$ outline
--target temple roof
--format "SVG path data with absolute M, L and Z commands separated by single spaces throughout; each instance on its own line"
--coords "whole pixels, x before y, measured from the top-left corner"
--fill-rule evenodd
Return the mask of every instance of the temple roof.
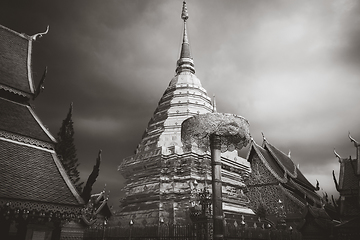
M 250 148 L 251 150 L 253 146 L 253 148 L 260 158 L 265 164 L 270 169 L 271 169 L 276 178 L 280 180 L 280 179 L 282 180 L 284 173 L 278 163 L 274 160 L 269 152 L 254 142 L 252 142 L 252 146 Z M 248 159 L 249 162 L 249 156 L 247 159 Z
M 54 143 L 55 139 L 50 133 L 44 126 L 34 112 L 30 106 L 11 101 L 0 97 L 0 107 L 1 111 L 0 118 L 0 131 L 5 131 L 9 133 L 18 135 L 50 143 Z
M 289 174 L 295 176 L 296 176 L 296 167 L 295 165 L 289 157 L 274 146 L 269 143 L 266 141 L 264 141 L 264 148 L 270 153 L 274 160 L 276 160 L 283 170 L 287 172 L 287 174 Z
M 19 95 L 26 96 L 31 96 L 35 91 L 33 82 L 32 77 L 31 64 L 31 60 L 32 42 L 33 38 L 24 34 L 20 34 L 1 25 L 0 26 L 0 89 L 2 89 Z
M 56 154 L 53 150 L 46 150 L 33 146 L 25 144 L 21 144 L 10 140 L 0 139 L 0 198 L 5 198 L 11 200 L 21 200 L 41 202 L 56 204 L 78 205 L 84 203 L 71 183 Z
M 292 179 L 290 179 L 286 185 L 286 187 L 294 189 L 296 189 L 301 196 L 300 198 L 304 199 L 306 203 L 307 200 L 305 199 L 309 199 L 315 203 L 320 204 L 321 204 L 321 197 L 313 190 L 307 188 L 297 183 Z
M 17 33 L 0 25 L 0 27 L 0 109 L 0 209 L 12 209 L 13 213 L 21 210 L 24 218 L 28 211 L 33 211 L 33 214 L 46 211 L 51 220 L 51 212 L 63 213 L 63 220 L 70 215 L 79 215 L 84 203 L 71 181 L 57 156 L 54 147 L 56 140 L 42 123 L 29 104 L 29 99 L 35 93 L 31 76 L 31 44 L 40 34 L 29 36 Z M 15 99 L 21 99 L 21 101 L 12 101 Z M 20 95 L 20 98 L 14 97 Z
M 315 187 L 310 183 L 296 166 L 289 156 L 284 153 L 269 143 L 265 140 L 264 142 L 264 146 L 281 167 L 283 171 L 287 174 L 292 177 L 293 180 L 306 187 L 310 189 L 315 190 Z
M 316 188 L 312 185 L 295 165 L 289 156 L 284 153 L 269 143 L 264 139 L 263 146 L 260 146 L 253 141 L 252 141 L 248 155 L 247 160 L 251 161 L 250 157 L 252 152 L 255 151 L 268 169 L 278 180 L 284 183 L 287 183 L 289 179 L 290 179 L 299 185 L 313 192 Z
M 279 186 L 289 197 L 302 206 L 304 206 L 309 203 L 318 207 L 322 207 L 324 203 L 321 196 L 316 193 L 317 188 L 312 185 L 295 165 L 289 156 L 284 153 L 272 145 L 264 138 L 263 146 L 258 145 L 253 139 L 248 153 L 247 159 L 250 163 L 256 153 L 260 160 L 268 170 L 279 182 Z

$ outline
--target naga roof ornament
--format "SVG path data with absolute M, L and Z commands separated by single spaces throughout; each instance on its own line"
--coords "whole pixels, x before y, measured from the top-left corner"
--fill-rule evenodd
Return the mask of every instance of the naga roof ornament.
M 335 147 L 333 151 L 335 155 L 339 160 L 339 163 L 343 162 L 342 161 L 342 159 L 340 155 L 336 152 Z
M 45 32 L 38 33 L 33 35 L 34 36 L 30 36 L 30 37 L 34 42 L 37 38 L 37 37 L 41 38 L 42 36 L 48 33 L 49 29 L 49 25 L 48 25 L 46 30 L 45 31 Z
M 350 133 L 349 131 L 348 136 L 352 143 L 353 142 L 355 146 L 356 147 L 360 146 L 360 143 L 355 140 L 355 139 L 351 137 Z

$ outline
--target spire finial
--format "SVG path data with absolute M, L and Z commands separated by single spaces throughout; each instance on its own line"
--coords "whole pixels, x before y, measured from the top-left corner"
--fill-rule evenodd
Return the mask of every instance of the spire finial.
M 184 23 L 184 29 L 182 43 L 180 55 L 180 57 L 177 63 L 176 73 L 178 74 L 182 72 L 190 72 L 194 74 L 195 72 L 194 63 L 190 53 L 190 49 L 188 37 L 187 33 L 186 22 L 188 18 L 188 13 L 186 3 L 187 2 L 183 1 L 183 5 L 181 17 L 183 19 Z

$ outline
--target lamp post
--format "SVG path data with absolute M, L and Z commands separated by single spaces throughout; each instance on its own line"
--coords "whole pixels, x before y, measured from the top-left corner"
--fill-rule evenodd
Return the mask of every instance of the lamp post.
M 190 151 L 195 142 L 198 148 L 206 150 L 210 148 L 211 155 L 212 175 L 213 228 L 213 240 L 222 240 L 224 237 L 224 221 L 222 205 L 222 192 L 221 169 L 221 151 L 232 151 L 236 149 L 239 150 L 250 142 L 249 122 L 245 118 L 232 114 L 213 112 L 194 116 L 184 121 L 182 125 L 181 137 L 185 150 Z
M 130 240 L 131 240 L 132 230 L 132 228 L 134 224 L 133 220 L 131 219 L 129 223 L 130 228 L 129 239 Z
M 162 239 L 164 230 L 163 229 L 164 222 L 165 222 L 163 217 L 160 217 L 159 222 L 158 235 L 159 239 Z
M 103 240 L 105 240 L 105 236 L 107 221 L 106 217 L 103 222 Z

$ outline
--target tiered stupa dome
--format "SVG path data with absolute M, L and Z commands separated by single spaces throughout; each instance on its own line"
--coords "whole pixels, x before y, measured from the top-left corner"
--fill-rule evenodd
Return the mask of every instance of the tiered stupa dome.
M 122 189 L 125 193 L 125 197 L 121 202 L 121 209 L 116 213 L 119 225 L 128 224 L 130 220 L 137 224 L 145 226 L 162 222 L 166 222 L 170 224 L 183 224 L 188 223 L 190 215 L 189 210 L 195 198 L 194 192 L 204 188 L 211 184 L 210 152 L 199 148 L 195 144 L 190 148 L 184 148 L 181 139 L 181 126 L 184 120 L 196 115 L 210 113 L 215 109 L 210 98 L 195 74 L 195 65 L 191 55 L 186 26 L 188 15 L 185 0 L 184 2 L 181 16 L 184 25 L 180 56 L 176 66 L 175 73 L 159 102 L 157 107 L 146 128 L 135 154 L 122 160 L 119 169 L 126 180 L 126 186 Z M 249 171 L 248 162 L 237 155 L 237 151 L 222 153 L 223 208 L 226 213 L 237 214 L 254 214 L 246 206 L 248 199 L 243 195 L 244 181 Z
M 186 22 L 188 18 L 186 4 L 185 1 L 183 5 L 182 18 L 184 21 L 184 27 L 183 38 L 179 60 L 177 62 L 176 74 L 170 82 L 158 104 L 158 106 L 145 131 L 141 142 L 138 147 L 137 152 L 146 151 L 158 147 L 162 147 L 162 154 L 172 153 L 167 150 L 168 147 L 175 146 L 175 151 L 179 153 L 182 151 L 181 134 L 181 123 L 186 119 L 194 115 L 207 113 L 213 111 L 213 108 L 210 97 L 207 95 L 207 91 L 203 88 L 200 81 L 195 74 L 195 70 L 193 58 L 191 56 L 186 26 Z

